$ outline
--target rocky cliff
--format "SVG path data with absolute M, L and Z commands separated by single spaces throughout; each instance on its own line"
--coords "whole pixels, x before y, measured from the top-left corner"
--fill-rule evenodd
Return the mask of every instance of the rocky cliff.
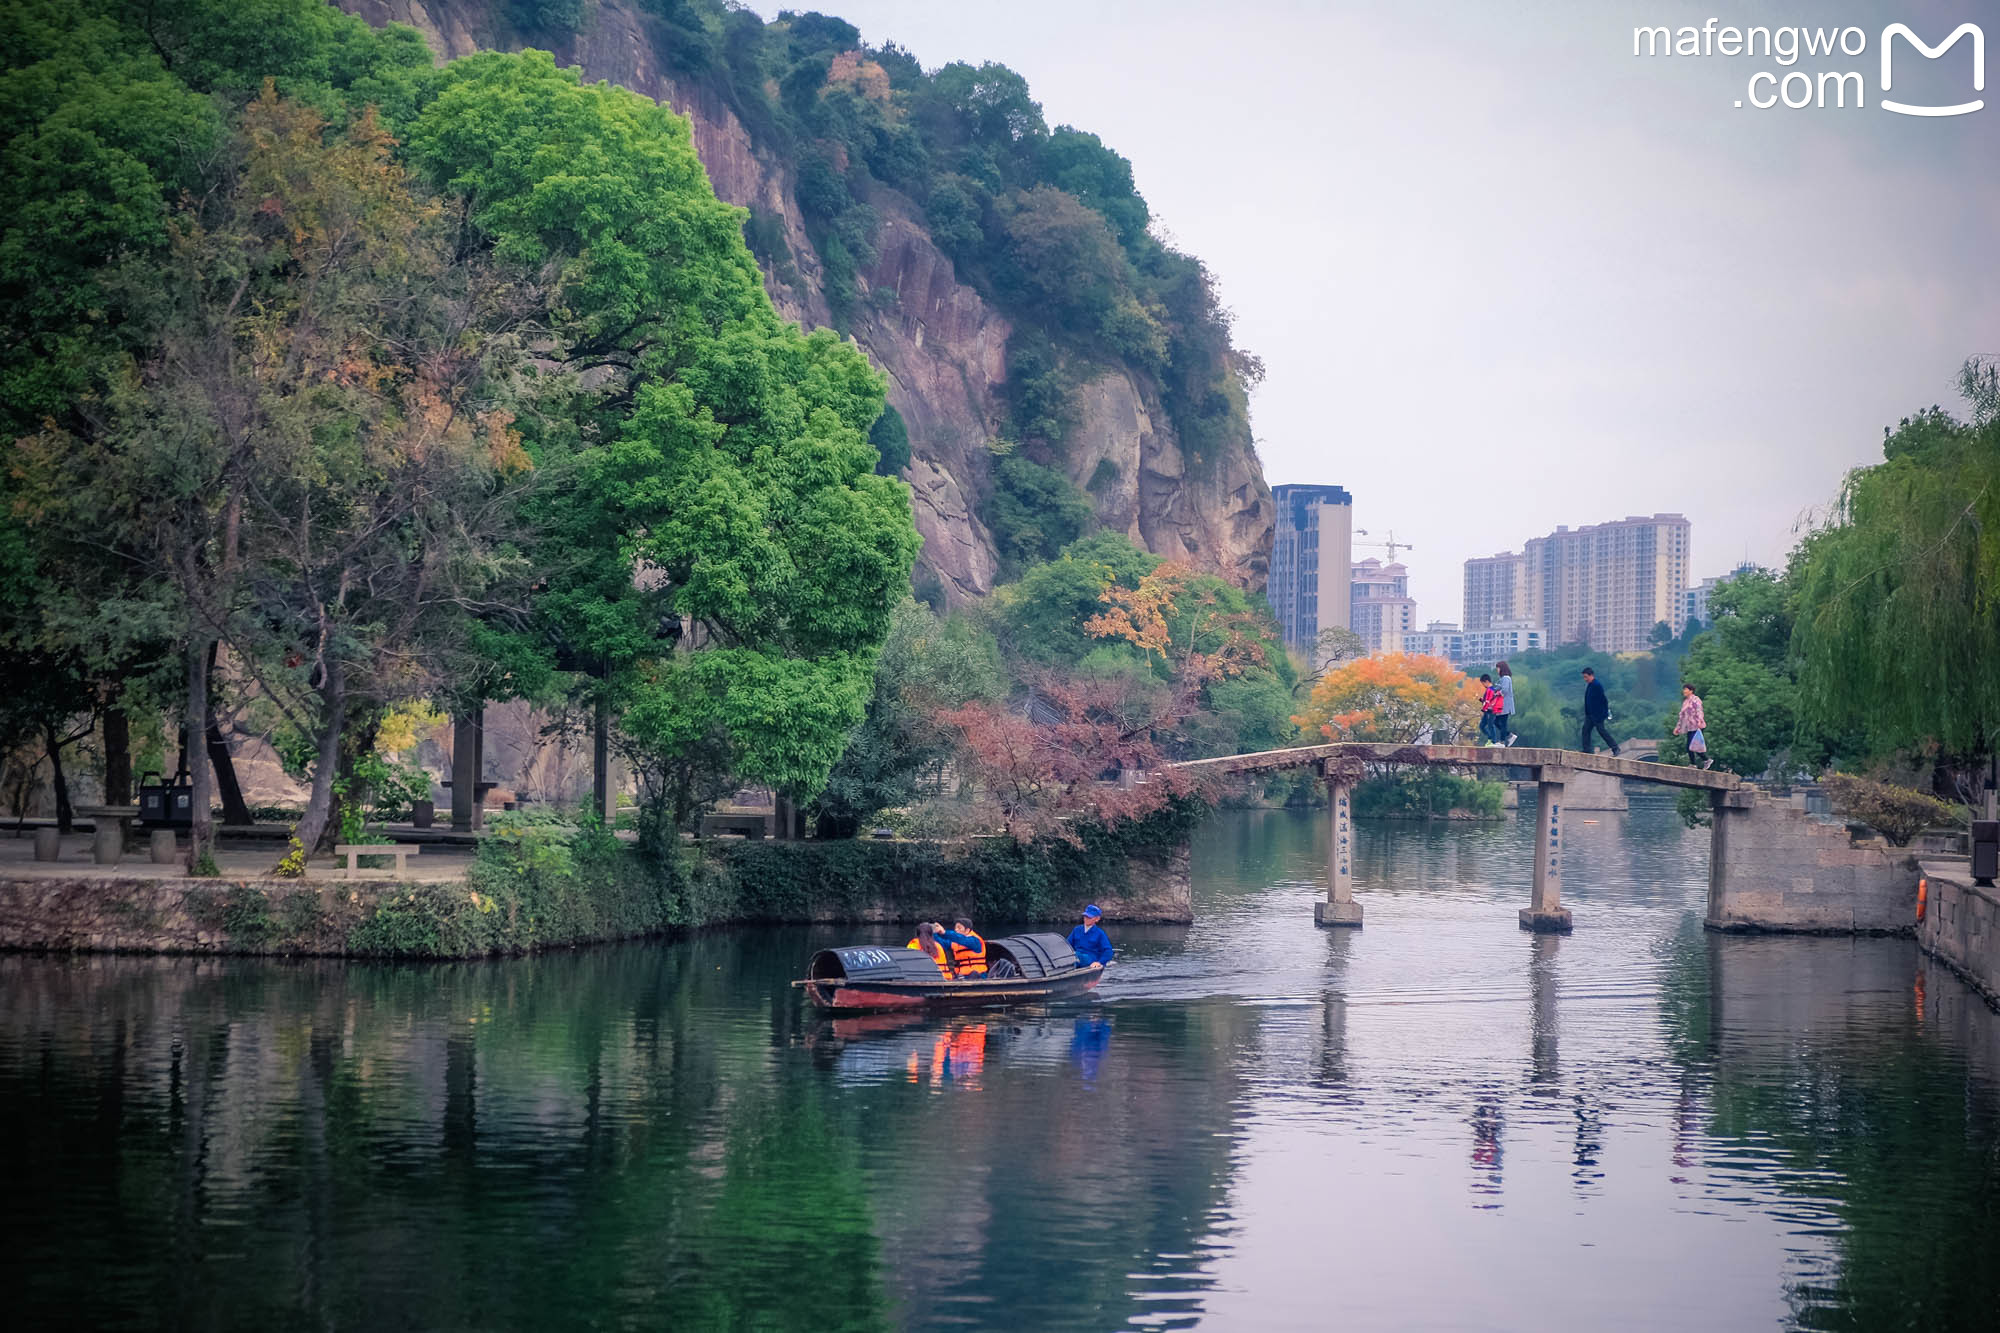
M 850 332 L 889 381 L 889 399 L 908 424 L 912 459 L 906 471 L 924 544 L 919 560 L 955 606 L 991 590 L 999 564 L 992 537 L 977 514 L 990 482 L 989 442 L 1001 433 L 1006 411 L 996 392 L 1005 384 L 1009 320 L 955 275 L 953 262 L 934 245 L 913 202 L 881 188 L 868 201 L 880 215 L 875 264 L 860 273 Z M 1264 585 L 1275 511 L 1247 432 L 1191 469 L 1151 379 L 1135 371 L 1111 368 L 1081 388 L 1064 464 L 1074 484 L 1090 487 L 1100 522 L 1158 553 L 1258 590 Z M 757 144 L 729 107 L 706 89 L 677 78 L 661 61 L 653 21 L 631 0 L 599 0 L 584 30 L 551 43 L 559 60 L 579 66 L 586 78 L 608 80 L 670 105 L 691 119 L 695 143 L 719 197 L 781 223 L 792 259 L 783 278 L 767 263 L 766 284 L 780 312 L 810 328 L 832 323 L 822 283 L 823 269 L 798 207 L 792 166 Z M 373 24 L 399 20 L 420 30 L 442 60 L 482 49 L 515 49 L 525 44 L 496 0 L 336 0 Z

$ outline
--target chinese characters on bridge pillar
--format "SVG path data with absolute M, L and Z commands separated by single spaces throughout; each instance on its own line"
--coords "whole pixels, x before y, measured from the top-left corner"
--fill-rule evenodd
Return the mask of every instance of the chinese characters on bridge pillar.
M 1560 802 L 1552 799 L 1548 805 L 1547 824 L 1547 845 L 1543 852 L 1547 858 L 1546 881 L 1552 885 L 1560 883 Z
M 1350 789 L 1343 785 L 1334 788 L 1334 820 L 1336 876 L 1335 883 L 1338 899 L 1351 898 L 1350 834 Z
M 1539 819 L 1530 906 L 1520 912 L 1520 923 L 1525 929 L 1565 933 L 1570 929 L 1570 914 L 1561 906 L 1562 848 L 1561 812 L 1564 795 L 1564 783 L 1543 779 L 1538 784 Z
M 1352 784 L 1328 778 L 1328 790 L 1330 814 L 1328 860 L 1328 888 L 1326 900 L 1315 906 L 1316 921 L 1323 925 L 1360 926 L 1363 909 L 1353 900 L 1352 877 L 1354 838 L 1352 819 Z

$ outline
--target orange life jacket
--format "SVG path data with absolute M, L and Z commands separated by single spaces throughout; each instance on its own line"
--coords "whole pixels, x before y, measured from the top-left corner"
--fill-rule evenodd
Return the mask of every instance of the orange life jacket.
M 977 975 L 984 974 L 988 968 L 986 941 L 974 932 L 967 932 L 979 942 L 977 950 L 955 943 L 949 945 L 958 975 Z
M 926 951 L 937 964 L 941 973 L 947 977 L 955 975 L 950 962 L 944 951 L 944 947 L 940 944 L 936 946 L 936 952 L 924 950 L 918 939 L 912 938 L 905 946 L 910 949 Z

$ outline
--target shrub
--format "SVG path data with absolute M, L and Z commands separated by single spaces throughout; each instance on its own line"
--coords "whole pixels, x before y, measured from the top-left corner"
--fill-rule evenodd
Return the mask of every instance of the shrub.
M 911 450 L 905 421 L 893 406 L 885 403 L 881 414 L 871 426 L 869 440 L 879 453 L 875 471 L 880 475 L 895 477 L 910 464 Z
M 1696 788 L 1682 788 L 1676 793 L 1676 813 L 1687 828 L 1706 827 L 1712 825 L 1711 798 L 1707 791 Z
M 1923 792 L 1884 781 L 1835 772 L 1821 779 L 1836 811 L 1867 824 L 1896 846 L 1906 846 L 1916 835 L 1932 827 L 1959 823 L 1963 818 L 1960 808 Z
M 1082 534 L 1095 513 L 1093 502 L 1060 472 L 1010 452 L 997 460 L 994 470 L 994 490 L 981 510 L 1010 569 L 1018 569 L 1050 558 Z
M 1359 782 L 1354 793 L 1354 812 L 1357 817 L 1421 817 L 1448 816 L 1454 812 L 1489 818 L 1500 816 L 1504 799 L 1503 784 L 1464 777 L 1435 768 L 1397 768 Z

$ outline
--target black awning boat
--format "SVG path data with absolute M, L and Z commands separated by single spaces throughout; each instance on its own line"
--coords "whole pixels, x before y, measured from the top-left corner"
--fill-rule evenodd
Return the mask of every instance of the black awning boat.
M 815 1005 L 838 1013 L 903 1009 L 979 1007 L 1040 1003 L 1081 994 L 1095 987 L 1105 974 L 1101 964 L 1080 966 L 1064 935 L 1042 932 L 987 940 L 988 965 L 1004 960 L 1013 964 L 1014 975 L 996 978 L 985 974 L 947 978 L 933 959 L 918 950 L 877 945 L 861 945 L 821 950 L 810 958 L 807 977 L 795 983 Z

